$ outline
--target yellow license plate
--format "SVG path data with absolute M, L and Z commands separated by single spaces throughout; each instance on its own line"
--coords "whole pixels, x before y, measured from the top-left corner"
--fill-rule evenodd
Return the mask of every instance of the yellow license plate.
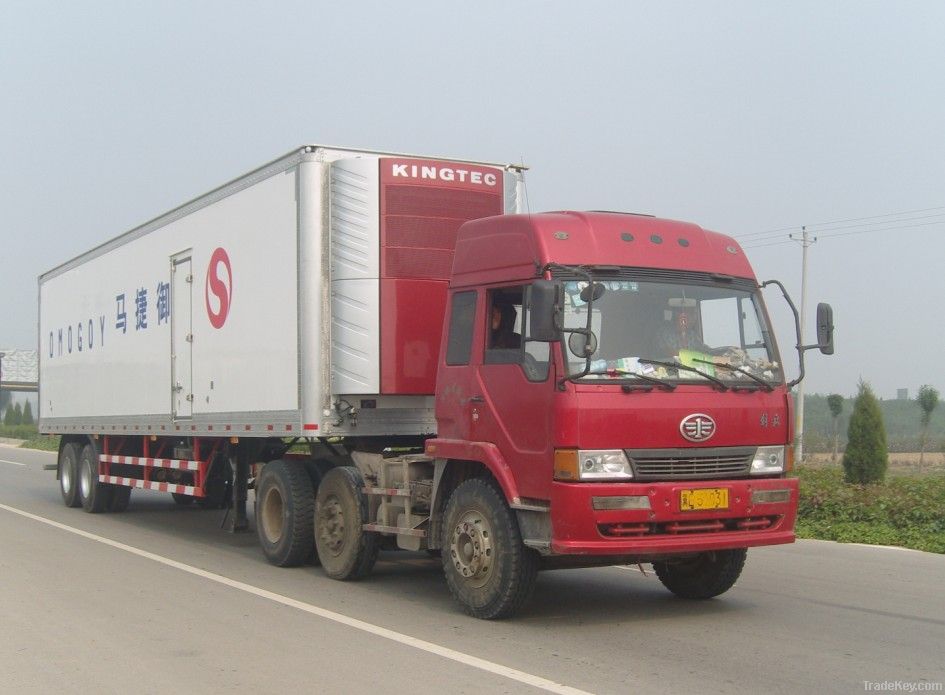
M 729 508 L 728 488 L 700 488 L 698 489 L 684 489 L 680 491 L 680 511 L 692 511 L 726 509 Z

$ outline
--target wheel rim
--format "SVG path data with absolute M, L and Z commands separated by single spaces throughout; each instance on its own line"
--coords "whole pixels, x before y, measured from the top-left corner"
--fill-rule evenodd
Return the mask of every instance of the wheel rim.
M 493 560 L 492 529 L 487 519 L 479 512 L 471 510 L 464 513 L 452 531 L 450 542 L 450 557 L 455 569 L 470 587 L 479 588 L 486 584 L 491 576 L 494 564 Z
M 65 459 L 60 473 L 60 479 L 63 492 L 67 494 L 72 493 L 74 482 L 73 475 L 74 463 L 68 459 Z
M 317 532 L 323 546 L 335 555 L 339 554 L 343 548 L 345 539 L 345 526 L 343 508 L 337 496 L 331 495 L 324 499 L 318 507 L 317 520 Z
M 274 544 L 278 542 L 282 537 L 284 529 L 284 501 L 281 493 L 276 487 L 272 487 L 267 490 L 263 499 L 262 510 L 262 525 L 267 541 Z
M 92 489 L 92 468 L 90 460 L 83 460 L 80 475 L 80 488 L 81 494 L 84 499 L 88 499 Z

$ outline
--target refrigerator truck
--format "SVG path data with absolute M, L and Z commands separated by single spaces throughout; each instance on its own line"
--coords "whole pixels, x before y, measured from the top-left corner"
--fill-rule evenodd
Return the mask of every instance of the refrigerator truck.
M 793 542 L 798 489 L 792 477 L 792 387 L 803 377 L 804 350 L 833 351 L 833 322 L 829 305 L 818 306 L 818 342 L 803 346 L 795 309 L 800 377 L 788 382 L 756 276 L 737 241 L 691 224 L 636 214 L 573 211 L 523 215 L 523 166 L 307 145 L 91 250 L 39 277 L 40 431 L 61 436 L 56 473 L 64 503 L 88 512 L 118 512 L 127 509 L 133 488 L 169 492 L 177 503 L 228 509 L 229 530 L 247 529 L 249 490 L 262 553 L 272 564 L 290 566 L 312 561 L 334 580 L 354 580 L 371 572 L 380 550 L 426 551 L 440 558 L 450 592 L 469 615 L 489 619 L 512 615 L 527 600 L 539 570 L 648 562 L 671 592 L 686 598 L 713 598 L 732 587 L 745 564 L 747 547 Z

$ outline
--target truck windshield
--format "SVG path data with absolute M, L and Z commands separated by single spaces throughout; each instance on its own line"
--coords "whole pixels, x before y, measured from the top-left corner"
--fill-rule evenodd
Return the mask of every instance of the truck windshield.
M 783 374 L 775 345 L 768 328 L 760 297 L 745 282 L 691 283 L 680 282 L 595 278 L 595 283 L 602 285 L 592 294 L 600 296 L 592 302 L 591 326 L 597 340 L 589 371 L 581 380 L 633 379 L 636 374 L 676 383 L 723 383 L 733 386 L 756 388 L 783 383 Z M 566 281 L 564 323 L 566 328 L 584 328 L 587 324 L 587 290 L 587 281 Z M 575 376 L 584 371 L 586 363 L 583 356 L 575 356 L 565 345 L 569 374 Z

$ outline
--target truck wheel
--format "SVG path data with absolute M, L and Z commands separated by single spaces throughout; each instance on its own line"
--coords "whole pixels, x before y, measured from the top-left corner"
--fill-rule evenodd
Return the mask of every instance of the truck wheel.
M 376 534 L 363 531 L 362 525 L 368 522 L 368 502 L 362 491 L 364 484 L 361 474 L 355 467 L 345 466 L 331 469 L 322 480 L 318 488 L 316 499 L 315 539 L 318 557 L 327 575 L 332 578 L 342 580 L 358 579 L 370 573 L 376 561 L 379 548 Z
M 256 506 L 255 513 L 257 532 L 264 554 L 272 564 L 283 567 L 300 565 L 309 556 L 313 544 L 314 494 L 311 481 L 302 465 L 294 462 L 279 460 L 266 463 L 256 483 Z
M 527 601 L 533 590 L 538 568 L 538 555 L 523 545 L 516 519 L 501 494 L 494 485 L 484 479 L 471 479 L 460 484 L 449 498 L 444 517 L 442 551 L 443 566 L 450 592 L 468 614 L 481 619 L 497 619 L 511 616 Z
M 111 498 L 108 507 L 108 512 L 122 512 L 126 510 L 129 504 L 132 490 L 132 488 L 124 486 L 113 486 L 111 490 Z
M 306 464 L 307 471 L 312 482 L 316 497 L 318 489 L 324 477 L 331 469 L 335 467 L 333 463 L 325 459 L 316 459 L 313 461 L 307 461 Z M 316 546 L 313 542 L 311 550 L 304 562 L 316 566 L 321 565 Z
M 73 443 L 68 443 L 62 446 L 59 456 L 59 479 L 62 498 L 65 505 L 73 508 L 81 505 L 78 490 L 78 469 L 79 447 Z
M 744 566 L 748 549 L 741 548 L 703 553 L 693 558 L 667 562 L 654 562 L 653 566 L 658 578 L 666 588 L 679 597 L 690 599 L 708 599 L 724 593 L 735 584 Z
M 97 451 L 92 445 L 88 444 L 82 448 L 78 463 L 79 477 L 79 496 L 83 509 L 90 513 L 99 513 L 105 511 L 110 501 L 112 490 L 111 486 L 101 483 L 98 479 L 98 456 Z

